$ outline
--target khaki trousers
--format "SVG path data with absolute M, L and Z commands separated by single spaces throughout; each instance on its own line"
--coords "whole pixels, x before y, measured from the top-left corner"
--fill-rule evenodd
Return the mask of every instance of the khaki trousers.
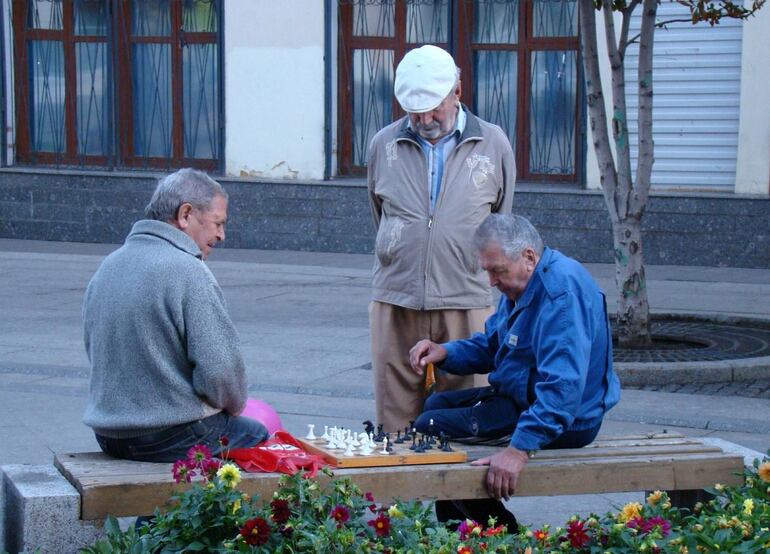
M 465 338 L 478 331 L 483 331 L 485 321 L 493 312 L 492 307 L 479 309 L 413 310 L 373 300 L 369 307 L 372 359 L 377 423 L 383 425 L 385 431 L 394 433 L 407 427 L 422 411 L 425 396 L 423 375 L 419 375 L 412 370 L 409 361 L 409 351 L 420 339 L 429 339 L 438 343 Z M 437 370 L 436 375 L 436 391 L 468 388 L 486 384 L 486 376 L 455 376 Z

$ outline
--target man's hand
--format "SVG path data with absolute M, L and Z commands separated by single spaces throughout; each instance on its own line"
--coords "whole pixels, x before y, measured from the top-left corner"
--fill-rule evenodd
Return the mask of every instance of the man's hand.
M 488 465 L 489 468 L 486 479 L 486 483 L 487 489 L 490 495 L 497 499 L 503 499 L 507 500 L 514 494 L 519 475 L 528 461 L 528 457 L 527 453 L 512 447 L 509 447 L 504 450 L 492 456 L 486 457 L 472 462 L 472 465 Z
M 439 363 L 445 359 L 447 355 L 446 348 L 429 340 L 424 339 L 420 341 L 409 350 L 410 358 L 410 363 L 413 370 L 418 374 L 422 375 L 428 363 Z

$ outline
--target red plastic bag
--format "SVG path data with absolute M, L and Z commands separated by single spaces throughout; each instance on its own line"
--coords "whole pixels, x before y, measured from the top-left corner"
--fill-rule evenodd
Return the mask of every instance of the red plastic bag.
M 248 472 L 280 472 L 291 476 L 301 469 L 307 470 L 307 477 L 315 477 L 318 470 L 328 464 L 319 456 L 306 452 L 298 441 L 289 433 L 285 431 L 277 431 L 273 436 L 258 445 L 247 448 L 234 449 L 221 453 L 222 457 L 234 461 L 243 469 Z

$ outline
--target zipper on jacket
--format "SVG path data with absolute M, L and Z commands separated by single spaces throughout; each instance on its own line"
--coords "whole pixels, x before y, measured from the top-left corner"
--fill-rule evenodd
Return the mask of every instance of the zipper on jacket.
M 434 216 L 430 215 L 428 221 L 428 229 L 430 230 L 432 227 L 433 221 L 433 217 Z

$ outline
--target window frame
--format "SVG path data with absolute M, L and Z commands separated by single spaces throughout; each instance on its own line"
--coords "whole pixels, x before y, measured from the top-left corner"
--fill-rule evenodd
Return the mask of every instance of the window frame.
M 164 169 L 191 167 L 207 170 L 222 170 L 224 165 L 224 94 L 223 1 L 212 0 L 217 14 L 217 32 L 191 32 L 182 30 L 182 0 L 170 0 L 171 35 L 164 37 L 136 37 L 130 35 L 131 1 L 107 0 L 107 32 L 105 36 L 74 34 L 74 0 L 62 0 L 62 29 L 37 29 L 28 27 L 27 22 L 31 0 L 12 0 L 12 16 L 13 44 L 16 58 L 14 80 L 16 136 L 15 161 L 20 164 L 86 167 Z M 140 42 L 164 43 L 171 45 L 171 102 L 171 157 L 138 156 L 134 153 L 133 124 L 134 108 L 131 83 L 131 45 Z M 182 48 L 188 44 L 212 44 L 216 46 L 218 99 L 216 104 L 218 141 L 214 159 L 192 158 L 184 156 L 184 129 Z M 64 73 L 64 125 L 65 149 L 62 153 L 33 151 L 31 127 L 30 80 L 27 46 L 35 39 L 62 42 Z M 108 129 L 104 155 L 78 154 L 77 149 L 77 120 L 76 43 L 103 42 L 107 44 L 108 112 L 105 116 Z

